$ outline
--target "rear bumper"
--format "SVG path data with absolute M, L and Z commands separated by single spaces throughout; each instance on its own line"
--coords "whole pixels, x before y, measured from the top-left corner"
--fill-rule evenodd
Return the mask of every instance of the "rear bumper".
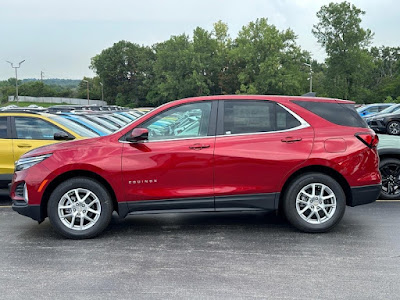
M 17 201 L 13 200 L 12 207 L 12 209 L 20 214 L 31 218 L 34 220 L 38 221 L 39 223 L 43 221 L 42 217 L 41 216 L 41 212 L 40 205 L 28 205 L 25 203 L 22 204 L 23 201 Z
M 348 202 L 348 205 L 352 207 L 365 204 L 371 203 L 377 200 L 381 191 L 381 184 L 377 184 L 379 185 L 372 185 L 359 187 L 355 187 L 351 188 L 352 199 Z

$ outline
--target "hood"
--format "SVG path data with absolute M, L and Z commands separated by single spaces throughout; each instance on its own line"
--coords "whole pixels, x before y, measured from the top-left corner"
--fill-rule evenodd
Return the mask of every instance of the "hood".
M 29 151 L 20 157 L 27 157 L 43 155 L 45 154 L 52 153 L 55 151 L 60 150 L 72 148 L 77 148 L 77 147 L 89 145 L 97 142 L 102 137 L 98 137 L 94 138 L 91 138 L 80 140 L 69 141 L 61 142 L 36 148 L 30 151 Z

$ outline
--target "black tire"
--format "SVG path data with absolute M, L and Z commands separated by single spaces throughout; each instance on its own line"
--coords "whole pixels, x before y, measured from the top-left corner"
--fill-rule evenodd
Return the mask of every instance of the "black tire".
M 58 185 L 52 193 L 48 202 L 47 211 L 51 224 L 58 233 L 70 239 L 83 239 L 95 237 L 99 234 L 107 227 L 110 222 L 113 210 L 113 206 L 111 198 L 108 192 L 103 185 L 92 179 L 84 177 L 75 177 L 67 180 Z
M 339 183 L 330 176 L 320 173 L 306 173 L 297 177 L 290 183 L 283 196 L 283 208 L 286 218 L 293 226 L 302 231 L 311 233 L 324 232 L 328 231 L 334 227 L 342 218 L 344 214 L 346 205 L 346 198 L 343 190 Z M 309 195 L 313 197 L 306 196 L 305 192 Z M 321 198 L 323 196 L 328 199 Z M 307 221 L 308 216 L 310 219 Z M 314 184 L 314 193 L 313 191 Z
M 382 187 L 379 199 L 396 200 L 400 199 L 400 160 L 395 158 L 386 158 L 381 160 L 379 168 L 382 176 Z
M 387 125 L 387 126 L 386 130 L 388 134 L 393 135 L 399 135 L 400 133 L 400 122 L 398 121 L 390 121 Z

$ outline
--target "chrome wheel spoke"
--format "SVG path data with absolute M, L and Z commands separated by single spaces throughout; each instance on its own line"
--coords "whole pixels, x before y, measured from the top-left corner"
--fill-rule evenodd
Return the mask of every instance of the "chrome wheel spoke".
M 98 213 L 99 215 L 99 212 L 94 210 L 90 208 L 87 208 L 87 211 L 97 215 Z
M 73 228 L 75 223 L 76 217 L 75 213 L 74 215 L 73 213 L 72 219 L 69 225 L 71 229 L 72 228 Z

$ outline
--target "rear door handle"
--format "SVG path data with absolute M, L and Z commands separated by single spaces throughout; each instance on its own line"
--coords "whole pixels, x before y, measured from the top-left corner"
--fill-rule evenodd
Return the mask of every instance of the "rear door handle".
M 281 140 L 281 141 L 287 143 L 291 143 L 298 142 L 302 140 L 302 138 L 291 137 L 287 137 L 282 139 Z
M 18 144 L 16 145 L 20 148 L 30 148 L 33 146 L 29 144 Z
M 200 150 L 205 148 L 209 148 L 211 146 L 209 145 L 195 144 L 191 146 L 188 147 L 191 149 L 196 150 Z

